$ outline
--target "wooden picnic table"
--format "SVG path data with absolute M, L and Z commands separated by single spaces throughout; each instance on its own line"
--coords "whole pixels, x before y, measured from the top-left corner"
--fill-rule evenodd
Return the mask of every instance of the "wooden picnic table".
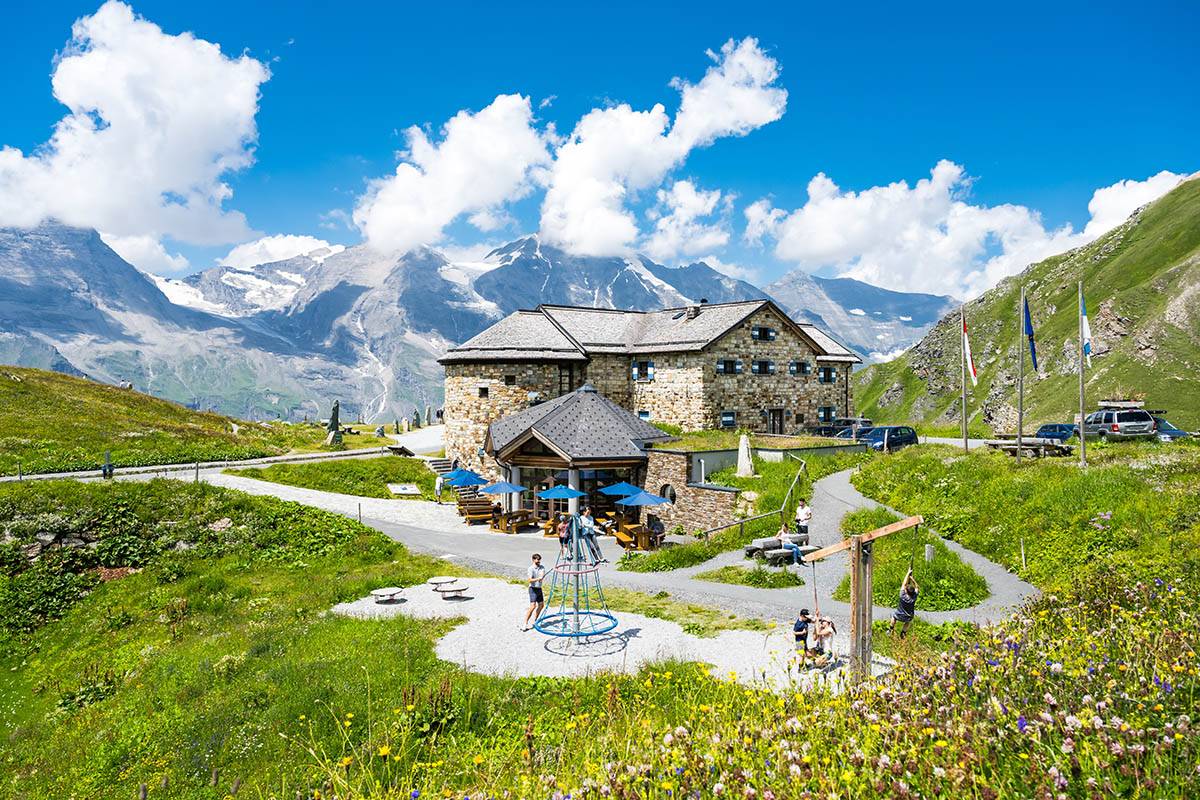
M 1070 456 L 1073 452 L 1075 446 L 1066 444 L 1056 439 L 1033 437 L 1022 437 L 1019 448 L 1015 434 L 1010 435 L 1006 434 L 985 441 L 986 446 L 992 449 L 998 450 L 1014 456 L 1020 448 L 1023 455 L 1029 455 L 1033 457 L 1060 456 Z

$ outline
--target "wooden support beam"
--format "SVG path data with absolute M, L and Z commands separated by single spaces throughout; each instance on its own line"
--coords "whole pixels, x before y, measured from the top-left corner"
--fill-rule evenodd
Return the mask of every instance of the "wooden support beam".
M 890 524 L 863 534 L 859 537 L 864 544 L 879 538 L 914 527 L 923 523 L 923 516 L 917 515 Z M 850 549 L 850 543 L 854 536 L 850 538 L 807 554 L 803 559 L 807 562 L 820 560 L 834 554 Z

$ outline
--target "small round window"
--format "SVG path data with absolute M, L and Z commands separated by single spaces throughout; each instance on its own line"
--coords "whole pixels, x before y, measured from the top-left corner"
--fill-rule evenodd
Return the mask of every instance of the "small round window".
M 667 499 L 670 503 L 674 504 L 676 500 L 676 492 L 670 484 L 665 484 L 660 488 L 659 493 L 660 496 Z

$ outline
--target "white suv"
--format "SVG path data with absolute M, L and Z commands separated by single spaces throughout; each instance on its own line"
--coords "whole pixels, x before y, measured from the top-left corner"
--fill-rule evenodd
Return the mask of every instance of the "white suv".
M 1154 418 L 1146 410 L 1108 410 L 1094 412 L 1086 417 L 1084 423 L 1084 434 L 1089 437 L 1104 439 L 1132 439 L 1153 437 L 1156 432 L 1156 424 Z

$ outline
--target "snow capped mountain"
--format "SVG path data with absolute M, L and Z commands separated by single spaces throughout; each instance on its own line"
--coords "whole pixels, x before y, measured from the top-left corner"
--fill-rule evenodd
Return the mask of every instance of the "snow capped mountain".
M 916 339 L 941 314 L 947 298 L 889 292 L 853 281 L 826 280 L 794 272 L 765 291 L 699 262 L 671 268 L 644 257 L 575 257 L 529 236 L 497 248 L 479 261 L 451 261 L 435 249 L 419 248 L 403 255 L 383 255 L 361 244 L 338 251 L 324 249 L 281 261 L 247 267 L 218 266 L 180 280 L 145 275 L 121 259 L 94 232 L 48 223 L 30 230 L 0 229 L 0 361 L 78 371 L 110 382 L 131 381 L 137 388 L 182 402 L 252 418 L 319 416 L 336 397 L 347 414 L 384 421 L 440 401 L 442 372 L 436 357 L 514 310 L 549 303 L 648 310 L 706 300 L 713 303 L 773 297 L 797 319 L 816 323 L 866 354 L 883 355 Z
M 813 321 L 865 356 L 868 362 L 885 361 L 894 358 L 922 337 L 956 302 L 951 297 L 886 290 L 848 278 L 831 279 L 814 276 L 796 269 L 767 287 L 766 291 L 794 318 Z

